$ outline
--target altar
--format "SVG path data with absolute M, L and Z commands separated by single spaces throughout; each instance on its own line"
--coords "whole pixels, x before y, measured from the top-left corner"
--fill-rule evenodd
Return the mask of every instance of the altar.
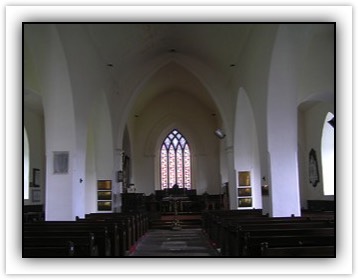
M 170 188 L 172 189 L 156 190 L 156 199 L 159 203 L 160 212 L 162 213 L 173 214 L 176 210 L 178 214 L 179 213 L 186 213 L 195 211 L 199 211 L 200 207 L 197 205 L 197 199 L 196 190 L 191 190 L 183 188 Z
M 187 196 L 167 196 L 162 199 L 162 202 L 168 202 L 169 210 L 169 212 L 173 212 L 174 214 L 173 220 L 172 223 L 172 230 L 181 230 L 181 224 L 179 219 L 178 218 L 179 212 L 183 212 L 183 203 L 186 202 L 191 202 L 189 201 Z

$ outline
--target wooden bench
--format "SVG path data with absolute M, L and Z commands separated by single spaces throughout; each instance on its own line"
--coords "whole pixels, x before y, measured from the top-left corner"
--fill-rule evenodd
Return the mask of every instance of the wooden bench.
M 221 255 L 228 256 L 248 256 L 253 253 L 249 249 L 248 241 L 246 236 L 249 231 L 251 236 L 251 244 L 256 235 L 266 235 L 267 238 L 276 235 L 278 236 L 293 235 L 293 230 L 297 236 L 304 235 L 314 235 L 312 231 L 316 232 L 322 230 L 327 232 L 322 234 L 326 234 L 331 235 L 329 245 L 335 244 L 334 237 L 334 230 L 335 222 L 331 215 L 320 215 L 318 214 L 300 217 L 280 217 L 274 218 L 263 215 L 260 210 L 256 209 L 254 211 L 248 210 L 241 212 L 241 210 L 215 211 L 203 213 L 203 227 L 209 237 L 221 251 Z M 284 234 L 284 231 L 292 232 Z
M 125 256 L 128 249 L 131 238 L 130 234 L 131 232 L 127 225 L 127 224 L 124 220 L 120 220 L 116 219 L 115 220 L 107 219 L 81 219 L 77 217 L 77 222 L 79 223 L 106 226 L 108 229 L 109 236 L 113 245 L 112 248 L 112 256 Z
M 86 213 L 85 218 L 90 219 L 96 219 L 100 218 L 109 219 L 118 219 L 129 218 L 131 222 L 131 226 L 133 230 L 134 234 L 134 239 L 137 240 L 143 235 L 144 235 L 148 228 L 149 221 L 148 220 L 148 215 L 142 212 L 133 212 L 131 213 L 93 213 L 87 214 Z
M 244 243 L 243 239 L 246 232 L 251 231 L 283 230 L 287 230 L 317 228 L 329 228 L 333 229 L 335 224 L 333 222 L 324 220 L 322 221 L 314 220 L 316 221 L 296 219 L 286 218 L 285 219 L 279 218 L 271 218 L 266 220 L 248 221 L 241 221 L 236 223 L 232 223 L 225 227 L 225 232 L 221 235 L 223 235 L 223 239 L 221 242 L 221 248 L 222 255 L 229 256 L 237 256 L 241 254 L 240 247 L 242 243 Z
M 69 241 L 63 246 L 58 245 L 49 247 L 49 246 L 43 247 L 45 246 L 39 246 L 23 247 L 22 252 L 22 256 L 27 258 L 40 257 L 74 257 L 75 255 L 75 246 L 73 242 Z
M 112 247 L 112 243 L 109 237 L 108 230 L 105 226 L 97 224 L 83 224 L 72 221 L 52 221 L 48 222 L 41 222 L 37 223 L 25 224 L 23 230 L 23 234 L 24 238 L 31 237 L 36 238 L 57 237 L 61 237 L 65 240 L 70 241 L 74 241 L 70 238 L 81 237 L 85 237 L 89 235 L 93 235 L 94 245 L 99 256 L 111 256 Z M 89 255 L 94 256 L 93 252 Z M 51 244 L 46 244 L 49 246 Z
M 266 242 L 273 245 L 277 247 L 282 246 L 282 247 L 293 246 L 318 246 L 325 245 L 334 246 L 335 242 L 335 238 L 334 229 L 330 228 L 320 228 L 316 229 L 306 229 L 274 230 L 262 231 L 258 232 L 248 231 L 245 235 L 244 241 L 239 245 L 239 256 L 250 257 L 261 256 L 261 243 Z
M 238 228 L 243 225 L 263 224 L 268 223 L 274 223 L 272 222 L 278 223 L 303 222 L 307 222 L 308 220 L 307 218 L 297 217 L 291 217 L 271 218 L 267 216 L 257 215 L 258 216 L 252 215 L 235 215 L 231 216 L 225 216 L 224 218 L 220 218 L 220 220 L 216 222 L 215 230 L 213 230 L 210 236 L 212 240 L 214 240 L 218 247 L 225 250 L 225 245 L 230 237 L 231 231 L 232 233 L 232 228 Z
M 57 235 L 49 236 L 23 236 L 23 257 L 31 257 L 35 256 L 50 257 L 56 257 L 69 255 L 75 257 L 89 257 L 98 256 L 98 248 L 95 244 L 94 234 L 89 233 L 87 236 L 72 236 L 68 235 L 64 236 Z M 47 251 L 48 255 L 44 255 Z M 36 254 L 36 249 L 38 251 Z
M 267 216 L 262 214 L 262 209 L 252 209 L 248 210 L 226 210 L 203 212 L 202 217 L 203 228 L 206 233 L 211 241 L 219 244 L 221 239 L 222 225 L 228 221 L 232 220 L 247 219 L 266 218 Z
M 249 227 L 252 229 L 256 228 L 258 229 L 262 228 L 266 228 L 270 226 L 273 228 L 277 227 L 276 225 L 282 224 L 281 228 L 282 227 L 290 227 L 291 224 L 297 224 L 310 222 L 306 218 L 290 217 L 273 218 L 265 217 L 261 217 L 234 217 L 223 219 L 218 228 L 218 231 L 216 235 L 218 245 L 219 245 L 223 253 L 226 254 L 225 250 L 233 244 L 237 243 L 240 238 L 240 234 L 244 227 L 248 229 Z M 231 244 L 227 242 L 234 242 Z M 286 226 L 283 225 L 286 224 Z
M 264 257 L 336 257 L 336 250 L 335 246 L 330 245 L 326 246 L 327 245 L 313 246 L 301 246 L 297 245 L 295 246 L 277 247 L 273 247 L 267 242 L 263 242 L 265 243 L 261 243 L 261 256 Z
M 126 216 L 116 217 L 108 215 L 100 214 L 102 215 L 86 215 L 85 219 L 82 220 L 82 222 L 99 223 L 117 223 L 119 226 L 119 231 L 121 235 L 121 240 L 123 241 L 122 237 L 126 239 L 121 243 L 121 247 L 124 251 L 124 256 L 126 253 L 136 241 L 136 237 L 135 228 L 132 216 Z M 82 219 L 78 219 L 79 222 Z
M 114 222 L 123 223 L 126 229 L 127 241 L 126 250 L 130 250 L 131 246 L 132 246 L 145 234 L 148 229 L 148 223 L 149 225 L 148 217 L 146 214 L 140 212 L 136 213 L 94 213 L 86 214 L 84 220 L 93 220 L 97 221 L 101 220 L 109 222 Z

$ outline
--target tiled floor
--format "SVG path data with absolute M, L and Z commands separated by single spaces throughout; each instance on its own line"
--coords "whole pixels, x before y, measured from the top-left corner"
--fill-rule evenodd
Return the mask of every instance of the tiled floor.
M 169 257 L 213 257 L 218 256 L 217 252 L 210 244 L 200 228 L 195 229 L 168 230 L 156 229 L 149 230 L 141 239 L 136 246 L 134 251 L 128 255 L 134 257 L 138 256 L 145 257 L 158 257 L 162 256 Z

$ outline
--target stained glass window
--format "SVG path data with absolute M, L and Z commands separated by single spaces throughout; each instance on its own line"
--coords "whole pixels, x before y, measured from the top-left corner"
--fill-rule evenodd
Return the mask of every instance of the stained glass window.
M 190 148 L 188 143 L 184 136 L 176 129 L 175 129 L 165 138 L 161 147 L 160 156 L 161 184 L 161 189 L 168 188 L 172 188 L 176 184 L 181 188 L 186 187 L 184 188 L 191 189 L 191 159 Z

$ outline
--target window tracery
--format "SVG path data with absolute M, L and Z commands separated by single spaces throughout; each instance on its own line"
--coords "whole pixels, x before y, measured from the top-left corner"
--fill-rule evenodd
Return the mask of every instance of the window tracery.
M 184 136 L 175 128 L 164 140 L 161 147 L 160 156 L 161 184 L 161 189 L 167 188 L 171 188 L 175 185 L 177 185 L 181 188 L 186 187 L 184 188 L 191 189 L 191 157 L 190 148 L 188 143 Z

